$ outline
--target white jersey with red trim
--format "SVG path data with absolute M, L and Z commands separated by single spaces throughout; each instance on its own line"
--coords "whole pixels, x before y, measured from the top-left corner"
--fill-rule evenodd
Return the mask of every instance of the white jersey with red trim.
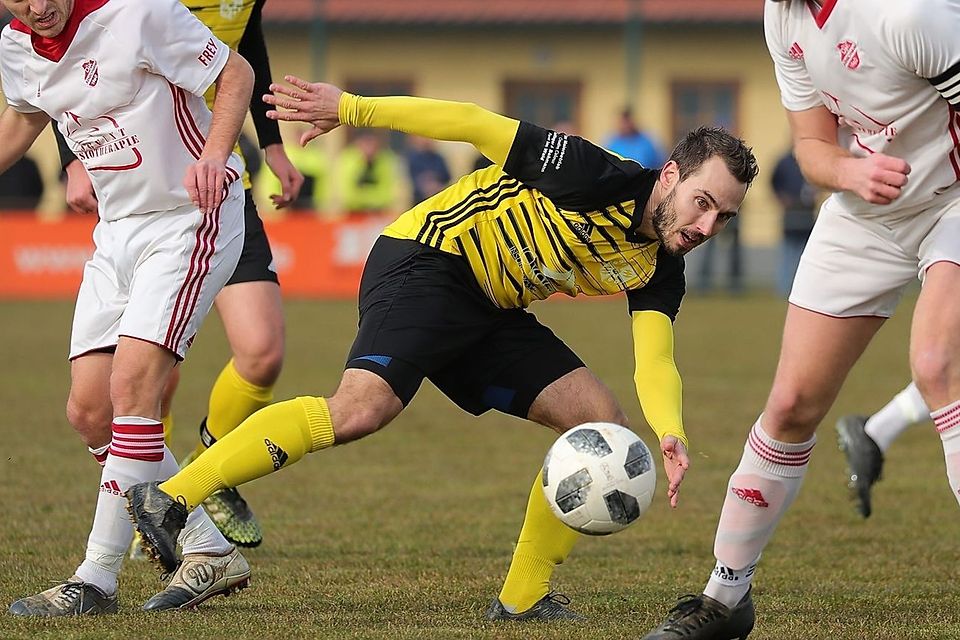
M 841 143 L 857 156 L 882 153 L 907 160 L 912 170 L 907 184 L 898 199 L 889 205 L 871 205 L 849 191 L 835 195 L 842 207 L 851 211 L 881 215 L 922 205 L 960 179 L 960 0 L 826 0 L 819 4 L 808 0 L 766 1 L 764 21 L 767 45 L 773 60 L 784 107 L 794 112 L 824 105 L 838 117 Z
M 55 120 L 75 155 L 83 162 L 94 184 L 102 220 L 115 220 L 134 214 L 175 209 L 191 202 L 183 183 L 186 172 L 202 151 L 212 116 L 202 97 L 226 64 L 230 50 L 177 0 L 78 0 L 63 32 L 55 38 L 42 38 L 16 19 L 4 29 L 0 38 L 0 69 L 4 94 L 10 108 L 24 112 L 44 112 Z M 231 182 L 243 173 L 243 161 L 235 154 L 228 160 L 227 173 Z

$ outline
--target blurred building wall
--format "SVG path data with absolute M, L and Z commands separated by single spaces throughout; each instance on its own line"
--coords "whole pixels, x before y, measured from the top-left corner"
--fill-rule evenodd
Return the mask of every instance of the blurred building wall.
M 491 109 L 508 112 L 506 86 L 510 81 L 579 82 L 581 89 L 577 127 L 582 135 L 601 144 L 613 129 L 619 109 L 630 102 L 641 124 L 669 148 L 673 145 L 674 116 L 672 86 L 678 82 L 728 82 L 737 85 L 738 101 L 733 128 L 754 148 L 762 171 L 744 206 L 742 234 L 746 246 L 774 246 L 780 239 L 779 211 L 768 183 L 773 164 L 790 139 L 760 23 L 737 26 L 648 26 L 641 29 L 634 68 L 640 69 L 635 96 L 628 95 L 627 69 L 630 65 L 624 29 L 618 26 L 585 28 L 532 26 L 503 28 L 425 27 L 357 27 L 328 29 L 322 51 L 311 42 L 309 27 L 272 27 L 267 34 L 274 74 L 292 73 L 345 86 L 358 81 L 408 83 L 413 93 L 425 96 L 475 102 Z M 450 158 L 455 174 L 468 171 L 475 152 L 466 145 L 447 144 L 440 150 Z M 343 133 L 337 130 L 326 143 L 334 150 L 342 145 Z

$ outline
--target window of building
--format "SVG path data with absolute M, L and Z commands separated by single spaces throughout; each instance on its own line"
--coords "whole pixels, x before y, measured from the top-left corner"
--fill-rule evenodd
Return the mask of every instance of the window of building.
M 739 83 L 735 81 L 684 81 L 672 83 L 672 134 L 674 143 L 688 131 L 699 126 L 721 126 L 734 133 L 738 132 L 739 95 L 740 91 Z
M 515 80 L 509 80 L 504 85 L 506 114 L 515 118 L 528 121 L 547 128 L 560 128 L 569 133 L 579 133 L 580 115 L 580 99 L 582 87 L 580 81 L 556 81 L 550 82 Z

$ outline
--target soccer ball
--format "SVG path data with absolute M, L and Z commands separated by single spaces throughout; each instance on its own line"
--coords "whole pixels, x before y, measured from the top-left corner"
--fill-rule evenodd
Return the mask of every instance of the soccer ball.
M 551 447 L 545 457 L 542 474 L 542 486 L 548 503 L 557 517 L 568 526 L 579 532 L 590 535 L 607 535 L 621 530 L 640 518 L 650 505 L 656 487 L 656 476 L 652 454 L 643 441 L 629 429 L 612 423 L 586 423 L 564 433 Z

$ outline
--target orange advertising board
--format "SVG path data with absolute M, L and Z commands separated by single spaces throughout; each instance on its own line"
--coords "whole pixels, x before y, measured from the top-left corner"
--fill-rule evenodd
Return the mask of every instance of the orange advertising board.
M 339 220 L 323 220 L 307 214 L 289 216 L 277 221 L 264 221 L 274 254 L 274 260 L 284 294 L 291 297 L 330 297 L 349 298 L 356 295 L 364 262 L 369 251 L 382 229 L 391 219 L 372 216 L 355 217 Z M 32 214 L 0 214 L 0 300 L 73 298 L 81 280 L 84 262 L 93 254 L 92 232 L 96 218 L 76 215 L 55 221 L 42 221 Z

